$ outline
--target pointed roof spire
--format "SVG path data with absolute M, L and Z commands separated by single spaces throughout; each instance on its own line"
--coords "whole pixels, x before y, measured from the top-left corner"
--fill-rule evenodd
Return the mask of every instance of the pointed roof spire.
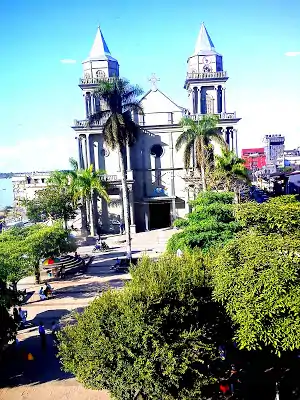
M 202 54 L 208 52 L 212 53 L 216 53 L 214 45 L 210 37 L 204 24 L 205 23 L 202 23 L 197 41 L 196 43 L 195 50 L 194 54 Z
M 110 52 L 100 28 L 100 26 L 98 26 L 98 27 L 95 39 L 92 48 L 90 52 L 89 59 L 100 60 L 104 58 L 110 58 L 112 59 Z

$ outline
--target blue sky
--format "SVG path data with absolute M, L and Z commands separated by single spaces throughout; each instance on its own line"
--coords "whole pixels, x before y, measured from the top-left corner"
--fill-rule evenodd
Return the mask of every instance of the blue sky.
M 42 170 L 67 167 L 69 156 L 76 156 L 75 133 L 70 129 L 73 119 L 84 117 L 83 99 L 77 85 L 81 72 L 81 61 L 88 56 L 99 23 L 112 54 L 120 63 L 121 75 L 142 86 L 146 92 L 149 87 L 148 78 L 154 71 L 160 79 L 159 88 L 180 105 L 187 105 L 187 97 L 183 87 L 186 71 L 186 59 L 192 54 L 202 20 L 204 21 L 217 50 L 224 55 L 224 65 L 230 76 L 227 93 L 227 111 L 237 111 L 242 120 L 239 129 L 239 148 L 260 146 L 263 135 L 269 133 L 286 134 L 288 147 L 299 146 L 300 123 L 298 117 L 300 106 L 300 56 L 286 56 L 285 52 L 300 52 L 300 3 L 296 0 L 262 0 L 258 1 L 216 0 L 210 2 L 173 0 L 129 1 L 117 0 L 110 2 L 99 1 L 88 3 L 81 0 L 2 0 L 0 8 L 0 49 L 1 53 L 0 74 L 1 78 L 0 103 L 1 132 L 0 171 Z M 76 64 L 62 64 L 61 59 L 75 59 Z

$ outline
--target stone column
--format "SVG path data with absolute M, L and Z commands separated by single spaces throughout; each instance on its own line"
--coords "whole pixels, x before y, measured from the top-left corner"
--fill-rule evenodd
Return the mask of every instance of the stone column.
M 203 91 L 202 87 L 199 88 L 198 103 L 199 103 L 198 106 L 198 113 L 201 114 L 202 114 L 202 91 Z
M 225 113 L 226 113 L 226 88 L 224 87 L 222 87 L 222 112 Z
M 132 189 L 130 189 L 129 192 L 129 197 L 130 215 L 130 230 L 131 234 L 135 234 L 136 232 L 136 228 L 134 214 L 134 198 Z
M 127 171 L 131 171 L 131 157 L 130 159 L 131 153 L 130 148 L 128 144 L 126 146 L 126 151 L 127 167 Z
M 90 136 L 88 133 L 86 136 L 86 141 L 87 157 L 87 164 L 86 168 L 88 168 L 91 164 L 91 157 L 90 140 Z
M 229 145 L 228 138 L 228 127 L 224 127 L 221 129 L 224 141 Z
M 199 109 L 198 104 L 199 103 L 198 88 L 196 87 L 192 90 L 194 90 L 194 105 L 193 114 L 197 114 L 198 112 L 198 107 Z
M 237 129 L 233 129 L 233 137 L 234 149 L 233 152 L 234 150 L 237 156 L 238 154 L 238 131 Z
M 189 107 L 188 111 L 192 114 L 193 114 L 193 110 L 194 110 L 193 106 L 194 102 L 194 93 L 192 88 L 189 88 L 188 94 L 189 100 Z
M 82 147 L 82 140 L 83 140 L 81 136 L 79 136 L 78 139 L 78 156 L 79 164 L 79 168 L 82 169 L 84 168 L 84 163 Z
M 176 218 L 176 206 L 175 187 L 175 179 L 174 160 L 174 149 L 173 136 L 172 131 L 169 135 L 170 158 L 171 176 L 171 194 L 172 198 L 171 203 L 171 223 L 173 223 Z
M 187 185 L 186 189 L 185 204 L 185 211 L 187 215 L 189 212 L 189 198 L 190 194 L 189 192 L 189 188 Z
M 83 159 L 83 168 L 87 168 L 87 164 L 88 160 L 87 157 L 87 139 L 86 135 L 84 136 L 83 136 L 81 141 L 82 145 Z

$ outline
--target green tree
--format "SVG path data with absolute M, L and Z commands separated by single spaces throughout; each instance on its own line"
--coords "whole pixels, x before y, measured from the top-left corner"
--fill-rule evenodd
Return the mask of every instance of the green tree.
M 67 224 L 68 220 L 73 219 L 76 215 L 76 206 L 72 194 L 65 187 L 61 187 L 50 185 L 45 188 L 45 189 L 37 191 L 34 198 L 25 202 L 26 212 L 27 216 L 31 222 L 44 222 L 50 218 L 54 220 L 61 219 L 63 220 L 65 225 L 65 229 L 67 229 Z
M 169 240 L 167 246 L 167 250 L 174 252 L 179 248 L 182 250 L 198 247 L 206 251 L 212 246 L 224 243 L 233 237 L 236 232 L 240 229 L 239 224 L 235 221 L 233 201 L 234 196 L 233 193 L 221 192 L 214 192 L 209 191 L 200 193 L 196 200 L 191 202 L 193 208 L 192 212 L 188 214 L 186 219 L 175 221 L 174 225 L 183 230 L 173 235 Z
M 40 279 L 40 263 L 41 259 L 52 256 L 58 256 L 62 253 L 72 252 L 76 250 L 77 246 L 74 238 L 70 236 L 68 231 L 63 228 L 59 222 L 51 226 L 34 226 L 27 229 L 30 229 L 24 243 L 24 247 L 26 248 L 26 255 L 34 267 L 36 282 L 39 283 Z
M 210 148 L 211 140 L 219 144 L 223 147 L 227 145 L 225 142 L 217 127 L 218 116 L 204 115 L 201 119 L 195 120 L 189 117 L 185 117 L 181 120 L 180 124 L 183 129 L 183 133 L 178 138 L 175 146 L 177 151 L 184 145 L 184 163 L 187 170 L 190 166 L 190 159 L 194 160 L 195 167 L 200 169 L 202 181 L 202 187 L 203 191 L 207 190 L 206 174 L 208 168 L 207 161 L 210 157 Z
M 154 262 L 147 258 L 143 259 L 138 267 L 132 271 L 132 281 L 121 291 L 109 290 L 96 300 L 81 314 L 76 315 L 76 323 L 65 327 L 60 335 L 59 353 L 64 369 L 73 373 L 88 388 L 109 390 L 114 398 L 122 400 L 131 399 L 139 389 L 148 399 L 184 400 L 199 398 L 203 399 L 210 398 L 206 393 L 207 386 L 216 381 L 212 372 L 214 365 L 218 360 L 218 343 L 224 343 L 231 334 L 230 329 L 224 319 L 225 315 L 221 307 L 211 301 L 210 291 L 203 286 L 204 273 L 202 257 L 197 253 L 180 258 L 168 255 L 160 258 L 158 262 Z
M 95 171 L 92 165 L 86 169 L 79 169 L 77 161 L 71 157 L 69 160 L 71 166 L 71 170 L 65 171 L 55 171 L 50 175 L 49 183 L 54 190 L 55 189 L 69 200 L 68 206 L 77 209 L 79 204 L 81 203 L 82 222 L 87 228 L 87 215 L 90 225 L 91 235 L 95 236 L 95 224 L 96 204 L 93 204 L 95 195 L 105 199 L 107 201 L 109 201 L 109 197 L 107 193 L 106 188 L 101 179 L 105 172 L 99 170 Z
M 266 202 L 260 204 L 255 202 L 249 202 L 238 205 L 235 209 L 235 215 L 237 220 L 244 229 L 255 229 L 264 234 L 275 233 L 286 235 L 298 235 L 300 228 L 300 203 L 294 195 L 288 195 L 286 196 L 281 196 L 270 199 Z
M 95 171 L 92 164 L 86 169 L 82 169 L 77 170 L 76 176 L 72 182 L 73 197 L 77 204 L 79 200 L 82 199 L 83 203 L 88 204 L 87 211 L 88 209 L 88 218 L 90 222 L 90 227 L 91 235 L 95 237 L 95 225 L 96 227 L 95 214 L 96 204 L 94 204 L 94 194 L 104 199 L 108 202 L 109 198 L 106 189 L 101 180 L 101 176 L 103 176 L 105 172 L 103 171 Z
M 254 350 L 267 349 L 279 354 L 284 351 L 300 349 L 300 286 L 299 282 L 300 270 L 300 237 L 292 235 L 268 234 L 253 231 L 239 234 L 237 238 L 229 242 L 222 248 L 212 254 L 212 280 L 214 288 L 214 298 L 225 306 L 227 312 L 236 327 L 235 338 L 241 349 Z
M 222 189 L 226 191 L 233 191 L 235 194 L 236 200 L 238 200 L 238 195 L 240 191 L 243 186 L 249 186 L 250 182 L 248 171 L 245 166 L 245 161 L 237 156 L 235 153 L 227 149 L 221 149 L 221 155 L 215 155 L 215 167 L 212 173 L 212 179 L 214 188 L 218 189 Z
M 107 146 L 113 150 L 117 150 L 119 156 L 121 169 L 121 176 L 125 223 L 126 238 L 128 249 L 131 250 L 130 219 L 129 197 L 127 184 L 126 169 L 126 148 L 132 146 L 135 142 L 139 131 L 139 127 L 132 119 L 131 112 L 144 113 L 137 98 L 142 94 L 142 90 L 137 86 L 132 85 L 125 79 L 116 77 L 107 79 L 101 81 L 97 89 L 95 90 L 94 95 L 100 97 L 104 105 L 104 109 L 96 113 L 90 117 L 90 122 L 101 119 L 104 123 L 103 130 L 103 138 Z

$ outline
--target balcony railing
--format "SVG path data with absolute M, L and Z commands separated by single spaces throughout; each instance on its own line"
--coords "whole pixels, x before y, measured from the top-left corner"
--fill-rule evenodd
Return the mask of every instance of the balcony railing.
M 215 79 L 227 78 L 227 72 L 225 71 L 220 71 L 216 72 L 203 72 L 199 73 L 197 72 L 187 73 L 187 79 L 196 79 L 200 80 Z
M 220 120 L 228 119 L 229 120 L 236 119 L 236 112 L 230 113 L 225 112 L 223 113 L 218 113 L 212 114 L 218 116 Z M 202 119 L 204 115 L 210 115 L 208 114 L 193 114 L 189 117 L 195 120 L 197 120 Z
M 109 118 L 107 117 L 103 118 L 99 119 L 101 120 L 96 120 L 90 123 L 88 119 L 80 120 L 74 120 L 73 128 L 74 127 L 81 128 L 98 127 L 103 126 L 107 120 Z
M 119 175 L 101 175 L 100 180 L 103 181 L 108 182 L 112 182 L 117 181 L 121 179 L 121 178 L 117 176 Z
M 87 77 L 83 78 L 80 78 L 79 81 L 79 85 L 85 85 L 92 84 L 96 85 L 100 83 L 100 82 L 105 80 L 110 81 L 114 79 L 113 77 L 98 77 L 100 78 L 95 77 L 91 78 L 92 77 Z

